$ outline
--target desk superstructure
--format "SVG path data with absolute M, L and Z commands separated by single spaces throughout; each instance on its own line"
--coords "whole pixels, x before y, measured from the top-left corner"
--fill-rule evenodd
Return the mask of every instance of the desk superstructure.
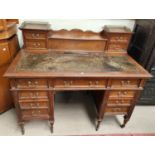
M 111 46 L 112 42 L 104 35 L 106 32 L 97 33 L 89 31 L 73 30 L 69 31 L 65 30 L 54 31 L 49 29 L 49 25 L 44 23 L 44 26 L 39 24 L 24 23 L 21 29 L 22 29 L 24 38 L 28 38 L 24 42 L 24 47 L 14 60 L 5 74 L 10 80 L 12 94 L 17 112 L 19 124 L 21 128 L 24 135 L 24 122 L 33 119 L 42 119 L 49 120 L 51 126 L 51 130 L 53 133 L 54 115 L 54 97 L 57 91 L 63 91 L 90 90 L 94 98 L 94 102 L 96 105 L 98 115 L 95 117 L 97 118 L 96 129 L 98 130 L 100 124 L 105 114 L 106 115 L 124 115 L 124 121 L 121 126 L 123 128 L 130 118 L 134 109 L 137 100 L 142 90 L 146 80 L 152 76 L 146 71 L 129 56 L 127 55 L 126 51 L 119 46 L 120 49 L 108 49 L 108 46 Z M 116 39 L 121 39 L 120 44 L 125 44 L 123 38 L 131 37 L 131 34 L 127 28 L 127 36 L 125 33 L 126 28 L 122 27 L 119 27 L 119 31 L 123 29 L 122 37 L 120 32 L 118 33 L 119 37 L 116 37 L 117 32 L 114 33 Z M 44 42 L 44 46 L 42 48 L 42 42 Z M 114 41 L 115 45 L 118 41 Z M 125 39 L 125 41 L 130 40 L 130 39 Z

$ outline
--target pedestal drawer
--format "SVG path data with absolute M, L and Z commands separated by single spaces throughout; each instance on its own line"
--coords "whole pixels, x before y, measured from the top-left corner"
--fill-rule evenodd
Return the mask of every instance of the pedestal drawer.
M 49 107 L 49 103 L 47 102 L 20 102 L 19 105 L 20 103 L 20 108 L 23 109 L 47 109 Z
M 23 120 L 25 118 L 40 117 L 38 118 L 45 117 L 49 117 L 49 113 L 48 109 L 34 109 L 32 110 L 23 110 L 21 111 L 22 113 Z
M 128 99 L 124 98 L 120 99 L 116 98 L 117 99 L 111 99 L 107 101 L 107 106 L 111 107 L 112 106 L 131 106 L 132 102 L 132 99 Z
M 38 99 L 36 100 L 41 99 L 48 99 L 48 92 L 44 91 L 21 91 L 18 93 L 19 99 L 20 100 L 27 100 Z
M 110 91 L 109 98 L 122 98 L 126 97 L 129 98 L 133 98 L 135 96 L 136 92 L 137 91 L 131 91 L 133 90 L 129 91 L 131 90 L 126 90 L 122 91 Z
M 117 114 L 123 114 L 128 112 L 129 108 L 127 107 L 107 107 L 105 111 L 107 113 L 112 114 L 110 113 Z

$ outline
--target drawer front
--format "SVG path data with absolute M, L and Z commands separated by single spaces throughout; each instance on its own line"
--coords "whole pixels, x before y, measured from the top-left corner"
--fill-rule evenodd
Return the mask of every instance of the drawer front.
M 130 35 L 116 34 L 111 34 L 109 38 L 110 41 L 113 42 L 123 42 L 128 43 L 130 40 Z
M 130 106 L 132 103 L 132 99 L 120 98 L 122 99 L 115 98 L 117 99 L 109 99 L 107 102 L 107 106 L 111 107 L 112 106 Z
M 26 46 L 26 48 L 35 49 L 45 49 L 46 47 L 46 41 L 30 40 L 26 40 L 25 42 Z
M 20 79 L 16 81 L 17 83 L 16 82 L 16 87 L 19 89 L 26 89 L 41 88 L 48 88 L 48 84 L 46 80 L 42 79 Z
M 134 79 L 120 79 L 122 80 L 118 79 L 119 80 L 115 79 L 117 80 L 112 80 L 111 85 L 112 88 L 138 88 L 140 83 L 140 80 Z
M 47 102 L 21 102 L 20 104 L 20 108 L 23 109 L 40 109 L 44 108 L 44 109 L 48 108 L 49 103 Z
M 105 88 L 106 86 L 106 80 L 102 79 L 85 79 L 87 80 L 83 79 L 70 79 L 66 78 L 68 79 L 56 79 L 54 83 L 54 87 L 59 87 L 57 88 L 61 87 L 65 88 L 69 87 L 67 88 L 72 87 L 76 87 L 83 88 L 81 87 L 96 88 Z
M 49 113 L 48 109 L 35 109 L 31 110 L 22 110 L 22 115 L 23 119 L 25 117 L 37 117 L 48 116 L 49 114 Z
M 105 110 L 106 113 L 110 113 L 119 114 L 123 114 L 128 112 L 129 108 L 127 107 L 107 107 Z
M 137 91 L 133 91 L 125 90 L 123 91 L 110 91 L 109 98 L 125 98 L 123 97 L 132 98 L 135 96 L 136 92 Z
M 128 46 L 128 43 L 109 43 L 108 46 L 108 50 L 127 50 Z
M 11 57 L 9 50 L 8 44 L 6 44 L 0 43 L 0 65 L 2 65 L 8 63 L 10 61 Z
M 19 99 L 20 100 L 30 100 L 37 99 L 35 100 L 44 99 L 48 99 L 48 92 L 44 91 L 22 91 L 18 93 Z
M 26 39 L 46 39 L 46 33 L 35 31 L 27 31 L 29 32 L 24 32 L 24 35 Z

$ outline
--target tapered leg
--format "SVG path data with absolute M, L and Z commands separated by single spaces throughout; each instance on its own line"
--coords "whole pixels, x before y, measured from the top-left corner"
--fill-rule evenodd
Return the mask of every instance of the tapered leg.
M 99 128 L 102 121 L 103 120 L 98 120 L 97 123 L 96 128 L 96 130 L 97 132 Z
M 54 121 L 49 121 L 50 125 L 50 130 L 52 134 L 53 132 L 53 127 Z
M 25 133 L 24 124 L 24 122 L 20 122 L 19 125 L 21 129 L 22 135 L 26 134 Z
M 129 119 L 128 115 L 125 115 L 124 117 L 124 121 L 122 125 L 119 126 L 122 128 L 124 128 L 126 124 L 129 120 Z

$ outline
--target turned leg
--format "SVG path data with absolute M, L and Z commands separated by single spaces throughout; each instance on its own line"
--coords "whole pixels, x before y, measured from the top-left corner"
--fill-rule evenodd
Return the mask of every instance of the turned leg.
M 21 129 L 22 135 L 26 134 L 25 133 L 24 124 L 24 122 L 20 122 L 19 125 Z
M 50 125 L 50 130 L 52 134 L 53 132 L 53 126 L 54 122 L 53 121 L 49 121 Z
M 122 128 L 124 128 L 126 124 L 129 120 L 129 118 L 126 114 L 124 117 L 124 121 L 122 125 L 119 126 Z
M 96 130 L 97 132 L 99 128 L 102 121 L 103 120 L 98 120 L 97 123 L 96 128 Z

